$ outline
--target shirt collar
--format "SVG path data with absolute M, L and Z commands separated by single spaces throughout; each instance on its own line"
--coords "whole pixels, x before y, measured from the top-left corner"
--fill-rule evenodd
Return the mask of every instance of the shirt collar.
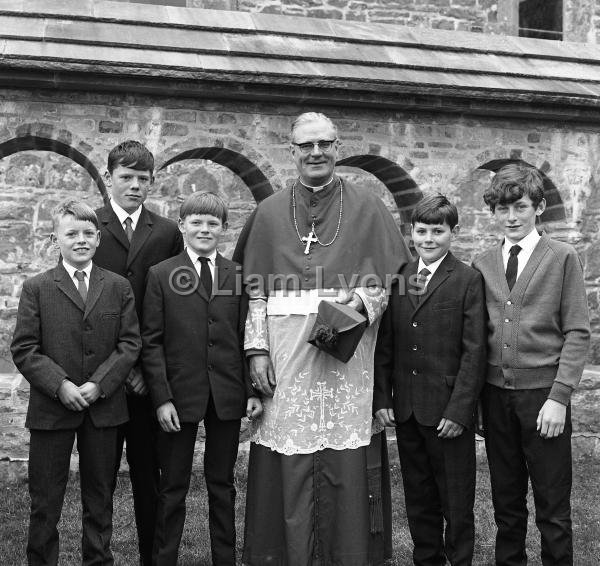
M 528 255 L 532 253 L 537 244 L 541 238 L 541 236 L 535 227 L 529 234 L 516 243 L 517 244 L 521 247 L 521 251 Z M 515 243 L 511 243 L 508 239 L 504 238 L 503 250 L 504 254 L 508 254 L 511 248 Z
M 200 256 L 188 246 L 187 245 L 186 250 L 186 251 L 192 262 L 195 265 L 198 260 Z M 216 249 L 208 256 L 207 256 L 212 266 L 215 266 L 215 263 L 217 254 L 217 250 Z
M 123 225 L 127 217 L 131 217 L 133 226 L 136 226 L 141 214 L 142 206 L 141 204 L 133 213 L 129 214 L 112 199 L 111 198 L 110 203 L 113 210 L 117 216 L 122 226 Z
M 448 254 L 446 251 L 446 254 L 434 262 L 428 265 L 426 265 L 420 257 L 417 270 L 418 274 L 422 269 L 427 268 L 430 273 L 430 278 L 434 274 L 442 262 Z
M 93 264 L 90 260 L 89 265 L 82 269 L 78 269 L 67 263 L 63 257 L 62 262 L 63 266 L 71 278 L 71 279 L 75 279 L 75 271 L 81 271 L 85 272 L 87 281 L 89 282 L 92 268 Z

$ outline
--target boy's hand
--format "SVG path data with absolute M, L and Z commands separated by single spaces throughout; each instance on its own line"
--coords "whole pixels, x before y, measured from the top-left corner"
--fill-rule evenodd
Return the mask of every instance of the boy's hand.
M 258 354 L 250 357 L 249 361 L 250 373 L 253 388 L 268 397 L 272 397 L 276 382 L 275 375 L 270 356 L 266 354 Z
M 556 401 L 549 399 L 547 399 L 540 411 L 537 418 L 536 425 L 541 437 L 544 438 L 553 438 L 558 436 L 563 433 L 566 417 L 566 406 Z
M 142 375 L 141 371 L 138 366 L 134 366 L 131 370 L 126 380 L 126 386 L 128 391 L 134 394 L 142 396 L 147 394 L 148 390 Z
M 172 402 L 168 400 L 167 402 L 158 407 L 156 411 L 158 421 L 163 431 L 168 432 L 179 432 L 181 429 L 177 412 Z
M 73 411 L 81 411 L 87 408 L 89 404 L 82 395 L 78 387 L 69 380 L 65 379 L 59 388 L 57 394 L 58 398 L 65 407 Z
M 379 423 L 384 426 L 389 427 L 395 427 L 395 421 L 394 410 L 391 408 L 383 408 L 376 411 L 375 416 Z
M 258 418 L 262 414 L 263 410 L 261 400 L 257 397 L 250 397 L 247 401 L 246 417 L 251 420 Z
M 90 404 L 94 403 L 100 396 L 101 392 L 100 387 L 95 383 L 91 382 L 87 382 L 79 386 L 79 391 L 84 399 Z
M 464 430 L 464 426 L 451 420 L 446 418 L 442 418 L 437 428 L 439 438 L 443 438 L 450 439 L 455 438 L 461 435 Z

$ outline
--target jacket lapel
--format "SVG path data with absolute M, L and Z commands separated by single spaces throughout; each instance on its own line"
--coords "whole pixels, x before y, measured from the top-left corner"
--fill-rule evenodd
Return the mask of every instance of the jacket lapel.
M 100 211 L 99 220 L 102 226 L 113 235 L 118 242 L 127 250 L 129 249 L 129 242 L 121 224 L 110 204 Z
M 414 311 L 416 308 L 418 303 L 417 300 L 417 296 L 414 292 L 418 289 L 414 284 L 416 281 L 416 276 L 418 264 L 418 259 L 413 261 L 406 267 L 405 276 L 405 287 L 408 297 Z
M 457 260 L 449 251 L 446 256 L 437 269 L 431 278 L 427 286 L 426 291 L 423 295 L 420 296 L 420 300 L 415 310 L 417 310 L 423 306 L 430 298 L 438 287 L 446 280 L 454 269 L 454 265 Z
M 85 311 L 85 306 L 82 298 L 66 270 L 61 261 L 54 270 L 54 279 L 58 287 L 81 311 Z
M 87 298 L 85 308 L 84 318 L 85 320 L 96 304 L 102 292 L 104 281 L 104 276 L 99 268 L 95 265 L 93 265 L 90 275 Z
M 220 291 L 226 289 L 226 285 L 231 275 L 231 271 L 229 263 L 225 261 L 223 257 L 218 253 L 217 254 L 215 262 L 216 272 L 217 290 Z M 213 294 L 211 297 L 211 301 L 215 294 L 213 285 Z
M 127 258 L 127 267 L 129 267 L 141 249 L 152 232 L 153 221 L 143 205 L 141 212 L 135 231 L 134 231 Z M 125 231 L 122 229 L 123 235 Z
M 210 299 L 205 289 L 201 282 L 200 278 L 192 261 L 189 255 L 185 249 L 179 256 L 181 260 L 181 265 L 187 267 L 190 271 L 190 275 L 193 279 L 191 283 L 196 293 L 204 300 L 208 302 Z

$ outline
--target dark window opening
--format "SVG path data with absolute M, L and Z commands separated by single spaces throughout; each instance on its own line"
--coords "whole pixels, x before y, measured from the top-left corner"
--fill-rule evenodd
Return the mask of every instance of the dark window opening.
M 519 36 L 544 39 L 562 40 L 563 36 L 562 22 L 563 6 L 562 0 L 520 0 L 519 7 Z

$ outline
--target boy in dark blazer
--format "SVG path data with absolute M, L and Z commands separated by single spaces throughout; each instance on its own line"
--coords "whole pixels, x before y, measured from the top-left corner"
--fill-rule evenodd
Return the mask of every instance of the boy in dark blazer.
M 448 249 L 459 230 L 457 209 L 442 194 L 427 196 L 417 204 L 412 216 L 412 236 L 419 258 L 403 268 L 391 289 L 390 301 L 380 326 L 375 358 L 374 414 L 382 425 L 395 427 L 402 471 L 408 522 L 414 545 L 413 560 L 417 566 L 443 566 L 447 560 L 454 566 L 466 566 L 472 563 L 474 544 L 475 447 L 473 418 L 476 401 L 483 384 L 485 359 L 485 307 L 481 275 L 454 257 Z
M 241 417 L 255 418 L 261 414 L 262 407 L 252 388 L 243 351 L 243 331 L 247 310 L 247 298 L 240 290 L 240 266 L 222 257 L 217 251 L 217 245 L 227 226 L 227 207 L 218 196 L 203 191 L 189 196 L 181 206 L 179 224 L 186 246 L 185 252 L 150 268 L 144 304 L 143 327 L 143 365 L 159 424 L 158 443 L 161 477 L 153 560 L 155 566 L 175 566 L 185 519 L 185 500 L 189 486 L 195 443 L 199 422 L 203 420 L 206 433 L 204 469 L 209 501 L 209 524 L 213 565 L 220 566 L 235 566 L 235 525 L 234 516 L 235 494 L 233 471 L 237 455 Z
M 527 494 L 530 479 L 534 496 L 536 523 L 541 535 L 541 560 L 544 565 L 569 566 L 573 565 L 573 548 L 570 500 L 572 479 L 570 398 L 582 375 L 590 340 L 590 327 L 582 264 L 575 249 L 568 244 L 554 240 L 536 230 L 536 220 L 545 211 L 544 184 L 539 171 L 525 164 L 515 163 L 500 168 L 483 197 L 503 231 L 504 241 L 475 258 L 473 265 L 484 277 L 488 320 L 488 351 L 486 381 L 482 396 L 483 422 L 497 532 L 495 552 L 496 564 L 500 566 L 526 566 Z
M 11 349 L 15 365 L 31 385 L 26 423 L 31 435 L 29 458 L 29 485 L 31 504 L 27 557 L 29 566 L 58 564 L 59 538 L 57 528 L 65 493 L 74 438 L 77 437 L 83 514 L 82 561 L 84 565 L 113 564 L 110 542 L 112 531 L 112 497 L 118 426 L 127 421 L 128 415 L 123 384 L 138 356 L 141 344 L 133 294 L 130 285 L 124 278 L 95 266 L 92 261 L 99 239 L 98 222 L 93 210 L 85 204 L 68 201 L 54 209 L 52 239 L 60 249 L 62 258 L 57 267 L 25 281 L 20 299 L 16 326 Z
M 112 149 L 108 156 L 106 179 L 111 195 L 110 203 L 96 211 L 100 223 L 101 239 L 94 261 L 97 265 L 127 278 L 133 289 L 138 317 L 141 321 L 146 276 L 150 267 L 181 252 L 183 248 L 182 239 L 176 223 L 150 211 L 143 205 L 153 182 L 154 156 L 139 142 L 130 140 L 122 143 Z M 127 398 L 130 420 L 120 427 L 117 450 L 117 473 L 125 440 L 131 482 L 141 564 L 150 566 L 157 506 L 159 474 L 156 450 L 156 437 L 154 413 L 139 362 L 131 372 L 126 382 Z

